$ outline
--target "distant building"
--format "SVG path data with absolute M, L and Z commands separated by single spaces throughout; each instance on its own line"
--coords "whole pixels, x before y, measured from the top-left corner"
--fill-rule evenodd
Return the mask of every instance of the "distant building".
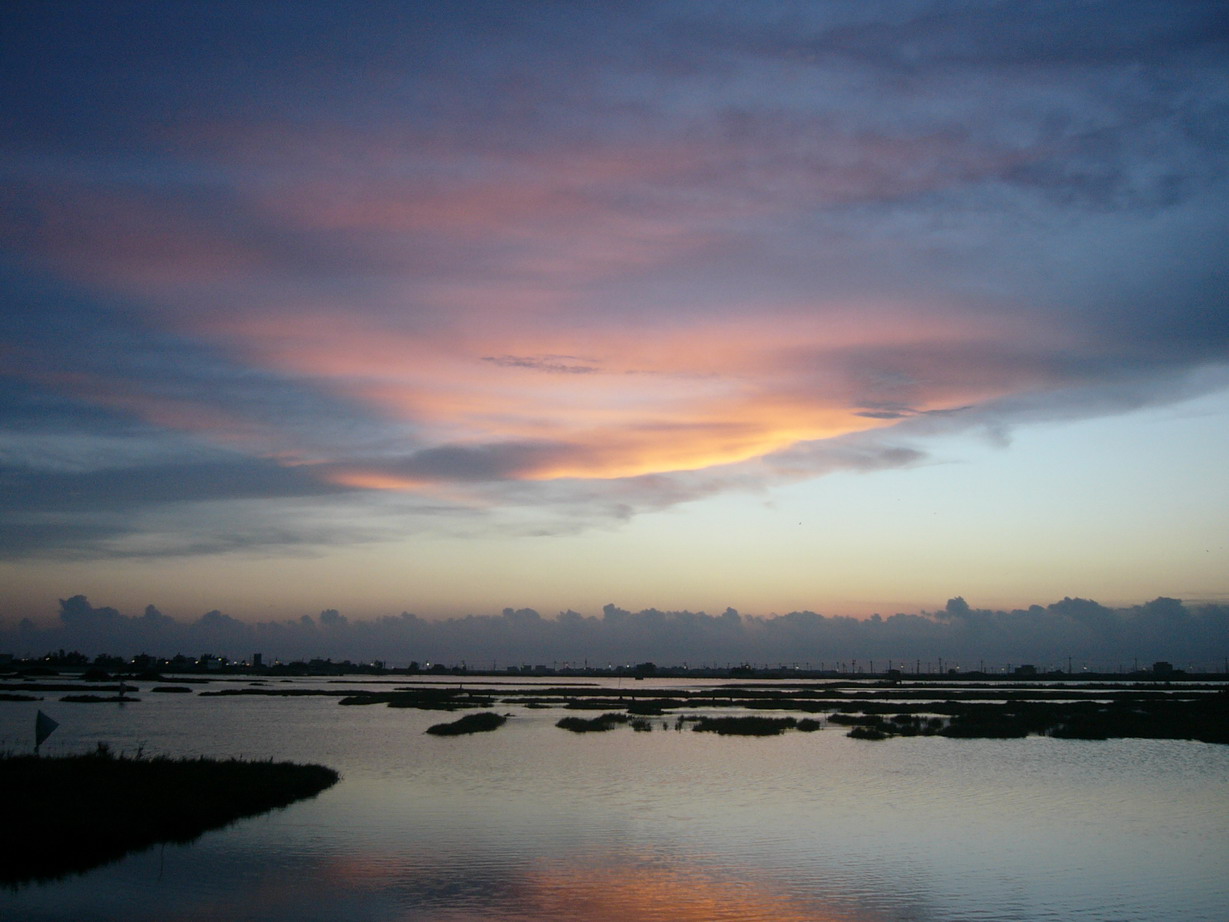
M 259 668 L 263 667 L 263 654 L 258 652 L 253 654 L 252 659 L 252 666 L 255 668 Z
M 1024 677 L 1031 677 L 1037 675 L 1037 666 L 1030 664 L 1026 664 L 1016 667 L 1013 671 L 1013 675 Z
M 1155 676 L 1171 676 L 1175 671 L 1172 663 L 1164 661 L 1158 661 L 1153 664 L 1152 671 Z

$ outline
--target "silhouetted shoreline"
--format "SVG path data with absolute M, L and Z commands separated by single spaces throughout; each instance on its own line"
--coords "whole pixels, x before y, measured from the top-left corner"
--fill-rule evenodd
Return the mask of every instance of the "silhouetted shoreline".
M 337 782 L 339 773 L 321 765 L 266 761 L 153 758 L 114 756 L 101 743 L 97 751 L 88 754 L 53 757 L 29 755 L 0 757 L 0 788 L 9 793 L 6 819 L 9 857 L 0 866 L 0 884 L 10 886 L 82 872 L 161 842 L 190 842 L 205 832 L 313 796 Z

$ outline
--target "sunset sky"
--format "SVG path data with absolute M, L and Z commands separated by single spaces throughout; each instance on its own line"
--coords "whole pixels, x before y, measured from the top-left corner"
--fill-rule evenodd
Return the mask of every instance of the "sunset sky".
M 520 607 L 599 613 L 602 607 L 863 615 L 941 608 L 951 596 L 1002 609 L 1078 596 L 1117 606 L 1167 596 L 1194 602 L 1229 602 L 1229 11 L 1205 2 L 408 3 L 109 2 L 8 4 L 0 28 L 0 620 L 51 619 L 69 595 L 137 613 L 149 602 L 179 618 L 217 608 L 239 619 L 292 618 L 334 607 L 353 620 L 408 611 L 430 619 Z

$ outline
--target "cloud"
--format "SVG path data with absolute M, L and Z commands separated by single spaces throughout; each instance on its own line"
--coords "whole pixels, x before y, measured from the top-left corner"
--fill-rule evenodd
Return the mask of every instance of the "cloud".
M 495 481 L 520 478 L 557 463 L 575 450 L 565 444 L 518 442 L 504 442 L 479 445 L 443 445 L 420 451 L 406 457 L 384 462 L 378 466 L 341 471 L 333 476 L 340 483 L 397 489 L 402 486 L 409 488 L 436 481 Z
M 1096 670 L 1115 671 L 1127 665 L 1163 660 L 1207 670 L 1220 668 L 1229 621 L 1229 606 L 1193 605 L 1164 597 L 1129 608 L 1112 609 L 1082 598 L 1008 611 L 976 609 L 957 596 L 940 611 L 856 619 L 802 611 L 779 615 L 746 615 L 729 608 L 720 614 L 650 609 L 632 612 L 608 603 L 599 616 L 568 611 L 550 619 L 531 609 L 505 608 L 502 613 L 435 620 L 408 614 L 361 621 L 349 620 L 334 608 L 286 622 L 250 622 L 213 610 L 188 623 L 171 619 L 150 605 L 141 616 L 127 616 L 110 607 L 96 607 L 80 594 L 60 602 L 59 625 L 0 627 L 0 646 L 25 655 L 63 648 L 94 654 L 201 650 L 242 659 L 258 649 L 270 660 L 314 657 L 404 663 L 411 661 L 503 666 L 533 663 L 620 665 L 650 660 L 662 665 L 722 666 L 743 663 L 834 668 L 838 662 L 901 666 L 921 659 L 937 669 L 938 658 L 965 671 L 1030 662 L 1045 668 L 1065 667 L 1068 659 Z
M 482 360 L 502 367 L 521 368 L 540 371 L 552 374 L 593 374 L 601 370 L 593 360 L 583 360 L 574 356 L 560 355 L 532 356 L 505 356 L 484 356 Z
M 617 17 L 593 7 L 493 18 L 447 6 L 391 12 L 228 8 L 232 18 L 146 10 L 136 31 L 101 10 L 70 19 L 53 9 L 22 9 L 6 43 L 12 125 L 0 153 L 0 278 L 10 299 L 0 323 L 0 421 L 0 450 L 11 518 L 0 543 L 32 552 L 141 553 L 159 543 L 180 553 L 396 534 L 386 523 L 329 529 L 310 510 L 369 511 L 367 493 L 404 494 L 427 520 L 538 516 L 534 531 L 554 533 L 728 490 L 755 490 L 835 470 L 901 467 L 925 459 L 928 439 L 965 428 L 1005 435 L 1027 422 L 1119 412 L 1225 386 L 1214 372 L 1229 362 L 1225 240 L 1229 210 L 1226 15 L 1205 5 L 1128 3 L 1019 9 L 941 3 L 910 9 L 803 4 L 704 11 L 650 3 Z M 239 539 L 192 533 L 203 506 L 260 498 L 286 505 L 271 528 L 240 514 Z M 157 49 L 132 36 L 160 34 Z

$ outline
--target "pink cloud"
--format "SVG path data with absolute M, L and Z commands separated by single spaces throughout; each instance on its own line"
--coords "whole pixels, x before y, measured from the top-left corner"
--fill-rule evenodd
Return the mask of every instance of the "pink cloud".
M 890 308 L 880 308 L 881 332 L 834 309 L 831 324 L 797 310 L 770 312 L 774 322 L 743 320 L 636 331 L 615 328 L 557 333 L 536 325 L 509 336 L 484 330 L 409 333 L 390 330 L 357 315 L 321 316 L 290 329 L 255 322 L 242 327 L 243 348 L 251 362 L 327 384 L 391 420 L 407 426 L 427 444 L 483 447 L 537 443 L 556 446 L 499 472 L 499 476 L 527 479 L 624 477 L 729 464 L 779 452 L 797 443 L 831 438 L 889 425 L 891 420 L 866 411 L 901 406 L 908 415 L 988 400 L 1045 377 L 1027 351 L 1010 357 L 993 323 L 957 315 L 910 326 Z M 385 471 L 379 465 L 344 469 L 343 482 L 411 486 L 447 475 L 399 475 L 395 459 Z M 567 356 L 585 354 L 585 374 L 559 374 L 534 361 L 491 362 L 490 355 Z
M 150 195 L 125 194 L 97 183 L 63 184 L 54 191 L 30 187 L 24 205 L 37 216 L 33 221 L 2 223 L 0 233 L 20 239 L 23 251 L 77 280 L 111 290 L 150 298 L 218 285 L 219 280 L 253 276 L 269 265 L 263 250 L 233 238 L 233 228 L 174 201 Z
M 640 294 L 622 284 L 644 272 L 688 272 L 692 259 L 712 259 L 740 222 L 792 215 L 819 204 L 917 194 L 1002 168 L 1003 156 L 942 134 L 909 140 L 817 132 L 823 125 L 783 123 L 777 146 L 740 134 L 471 155 L 417 135 L 354 139 L 321 131 L 306 153 L 279 136 L 286 162 L 261 161 L 237 200 L 241 218 L 206 205 L 78 188 L 71 208 L 63 196 L 35 198 L 43 221 L 32 247 L 46 259 L 97 285 L 140 296 L 156 322 L 249 364 L 345 397 L 391 425 L 387 462 L 326 457 L 202 394 L 186 399 L 137 390 L 118 379 L 71 385 L 156 423 L 250 446 L 277 457 L 320 459 L 341 484 L 415 489 L 448 477 L 442 466 L 413 463 L 416 453 L 446 446 L 484 452 L 494 479 L 619 478 L 732 464 L 784 451 L 791 446 L 887 426 L 894 418 L 994 399 L 1019 388 L 1043 386 L 1055 372 L 1038 359 L 1032 342 L 1052 334 L 1011 322 L 1010 314 L 932 299 L 898 303 L 797 297 L 754 298 L 680 285 L 655 289 L 661 303 L 632 303 Z M 287 255 L 302 246 L 297 260 L 342 241 L 361 255 L 386 254 L 319 288 Z M 220 135 L 220 149 L 268 158 L 270 139 Z M 542 356 L 585 356 L 586 374 L 554 374 Z M 427 254 L 385 259 L 397 246 Z M 248 227 L 265 228 L 255 243 L 243 238 Z M 528 356 L 530 361 L 489 361 L 500 356 Z

